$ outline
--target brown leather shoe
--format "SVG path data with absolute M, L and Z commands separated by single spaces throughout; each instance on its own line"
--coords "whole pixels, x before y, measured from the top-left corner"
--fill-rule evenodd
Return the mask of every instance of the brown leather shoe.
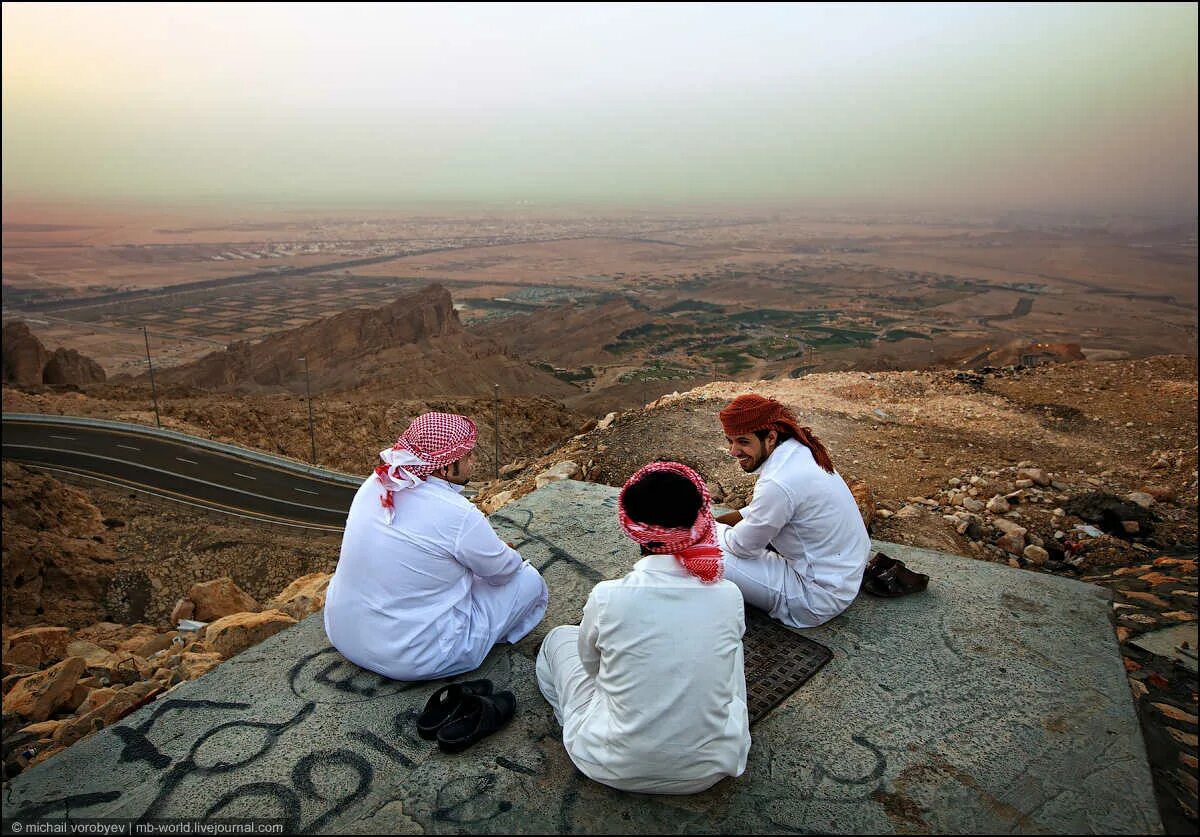
M 897 597 L 926 590 L 930 576 L 910 570 L 900 561 L 880 552 L 874 555 L 866 567 L 860 589 L 872 595 L 880 597 Z

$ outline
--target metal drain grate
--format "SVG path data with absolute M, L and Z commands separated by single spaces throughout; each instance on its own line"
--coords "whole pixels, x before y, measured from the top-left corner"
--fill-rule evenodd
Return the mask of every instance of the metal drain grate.
M 790 630 L 755 608 L 746 606 L 746 632 L 743 639 L 745 672 L 747 687 L 749 722 L 753 726 L 801 686 L 833 656 L 831 650 Z

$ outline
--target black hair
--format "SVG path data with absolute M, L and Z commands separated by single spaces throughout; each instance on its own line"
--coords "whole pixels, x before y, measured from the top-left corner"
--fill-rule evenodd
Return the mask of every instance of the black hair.
M 758 438 L 760 442 L 765 442 L 767 435 L 774 429 L 777 433 L 777 443 L 781 443 L 787 439 L 792 438 L 792 434 L 789 430 L 775 427 L 769 427 L 753 431 L 754 435 Z
M 688 528 L 694 525 L 702 507 L 702 496 L 690 480 L 678 473 L 667 471 L 656 471 L 648 474 L 625 490 L 624 497 L 624 508 L 629 517 L 636 522 L 671 528 Z

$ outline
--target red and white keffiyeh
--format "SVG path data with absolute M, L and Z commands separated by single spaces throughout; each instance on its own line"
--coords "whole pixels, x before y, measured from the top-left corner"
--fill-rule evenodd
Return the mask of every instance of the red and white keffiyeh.
M 711 510 L 711 497 L 705 482 L 696 471 L 682 464 L 673 462 L 654 462 L 638 470 L 624 485 L 618 497 L 618 509 L 620 524 L 628 536 L 654 554 L 674 554 L 679 563 L 691 574 L 705 583 L 714 583 L 722 578 L 724 569 L 721 548 L 717 545 L 714 519 Z M 626 512 L 624 501 L 626 490 L 650 473 L 667 471 L 683 475 L 697 488 L 702 500 L 701 509 L 693 526 L 689 528 L 669 528 L 633 521 Z
M 391 448 L 380 452 L 382 463 L 375 468 L 375 475 L 385 489 L 380 499 L 389 523 L 393 520 L 394 508 L 393 493 L 421 484 L 433 472 L 460 459 L 471 451 L 476 444 L 477 428 L 473 421 L 463 416 L 437 412 L 430 412 L 417 416 Z

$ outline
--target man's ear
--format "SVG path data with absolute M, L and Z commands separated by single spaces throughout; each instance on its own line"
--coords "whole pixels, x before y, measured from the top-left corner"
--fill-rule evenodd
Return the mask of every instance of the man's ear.
M 769 443 L 769 450 L 774 450 L 778 446 L 779 435 L 778 431 L 771 429 L 767 435 L 765 441 Z

